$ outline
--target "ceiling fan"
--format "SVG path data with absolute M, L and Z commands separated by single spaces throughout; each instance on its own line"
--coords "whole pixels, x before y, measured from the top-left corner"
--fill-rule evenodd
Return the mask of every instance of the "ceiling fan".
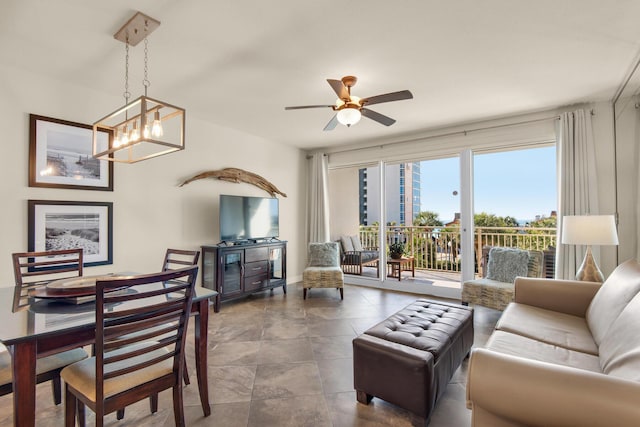
M 337 112 L 322 130 L 327 131 L 333 130 L 339 122 L 348 127 L 358 122 L 362 115 L 386 126 L 394 124 L 396 120 L 367 108 L 366 107 L 370 105 L 413 98 L 412 93 L 408 90 L 399 91 L 365 98 L 361 98 L 351 95 L 351 89 L 356 83 L 358 79 L 354 76 L 345 76 L 341 80 L 327 79 L 327 81 L 338 96 L 338 99 L 334 105 L 317 105 L 295 106 L 285 107 L 285 110 L 289 110 L 315 108 L 329 108 Z

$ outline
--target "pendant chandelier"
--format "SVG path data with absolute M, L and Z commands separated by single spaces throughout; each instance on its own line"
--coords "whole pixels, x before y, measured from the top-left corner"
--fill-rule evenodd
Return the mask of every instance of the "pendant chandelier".
M 120 30 L 114 34 L 114 38 L 125 43 L 125 85 L 124 90 L 125 105 L 121 108 L 93 123 L 93 156 L 97 159 L 125 163 L 134 163 L 184 149 L 185 109 L 148 97 L 147 94 L 150 83 L 148 79 L 148 43 L 147 36 L 160 25 L 160 22 L 138 11 Z M 129 69 L 129 47 L 137 45 L 140 41 L 144 41 L 144 95 L 130 102 L 131 94 L 128 87 Z M 110 133 L 109 146 L 101 145 L 97 134 L 106 131 Z

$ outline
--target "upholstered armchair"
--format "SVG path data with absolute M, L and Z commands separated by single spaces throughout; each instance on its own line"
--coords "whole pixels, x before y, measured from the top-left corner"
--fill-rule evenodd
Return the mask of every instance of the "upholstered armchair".
M 542 251 L 530 250 L 522 250 L 514 248 L 484 246 L 483 251 L 483 278 L 463 282 L 461 301 L 464 305 L 475 304 L 498 310 L 504 310 L 514 297 L 514 281 L 516 277 L 543 277 L 543 265 L 544 255 Z
M 340 261 L 338 243 L 334 242 L 328 242 L 324 243 L 309 243 L 309 260 L 308 265 L 303 272 L 303 299 L 306 299 L 308 289 L 313 288 L 334 288 L 339 289 L 341 299 L 343 299 L 343 291 L 344 277 L 340 265 Z

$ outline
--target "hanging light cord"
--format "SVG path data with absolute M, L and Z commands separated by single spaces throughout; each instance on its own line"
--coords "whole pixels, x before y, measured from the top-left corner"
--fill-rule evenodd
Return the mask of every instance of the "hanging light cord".
M 127 105 L 129 101 L 131 94 L 129 91 L 128 83 L 129 73 L 128 74 L 129 66 L 129 38 L 127 33 L 127 35 L 125 45 L 125 90 L 123 95 L 125 99 L 125 105 Z
M 147 90 L 150 85 L 150 81 L 148 79 L 148 42 L 147 35 L 148 27 L 148 23 L 146 20 L 144 29 L 145 33 L 144 44 L 144 76 L 143 83 L 145 95 L 145 98 L 147 95 Z

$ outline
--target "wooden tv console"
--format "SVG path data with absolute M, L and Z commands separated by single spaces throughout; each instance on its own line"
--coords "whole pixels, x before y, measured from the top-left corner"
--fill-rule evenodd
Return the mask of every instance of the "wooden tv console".
M 221 302 L 247 297 L 251 294 L 276 288 L 281 286 L 286 295 L 286 241 L 273 240 L 263 242 L 238 244 L 232 245 L 223 243 L 214 245 L 202 245 L 202 286 L 219 292 L 214 301 L 214 311 L 219 312 Z

